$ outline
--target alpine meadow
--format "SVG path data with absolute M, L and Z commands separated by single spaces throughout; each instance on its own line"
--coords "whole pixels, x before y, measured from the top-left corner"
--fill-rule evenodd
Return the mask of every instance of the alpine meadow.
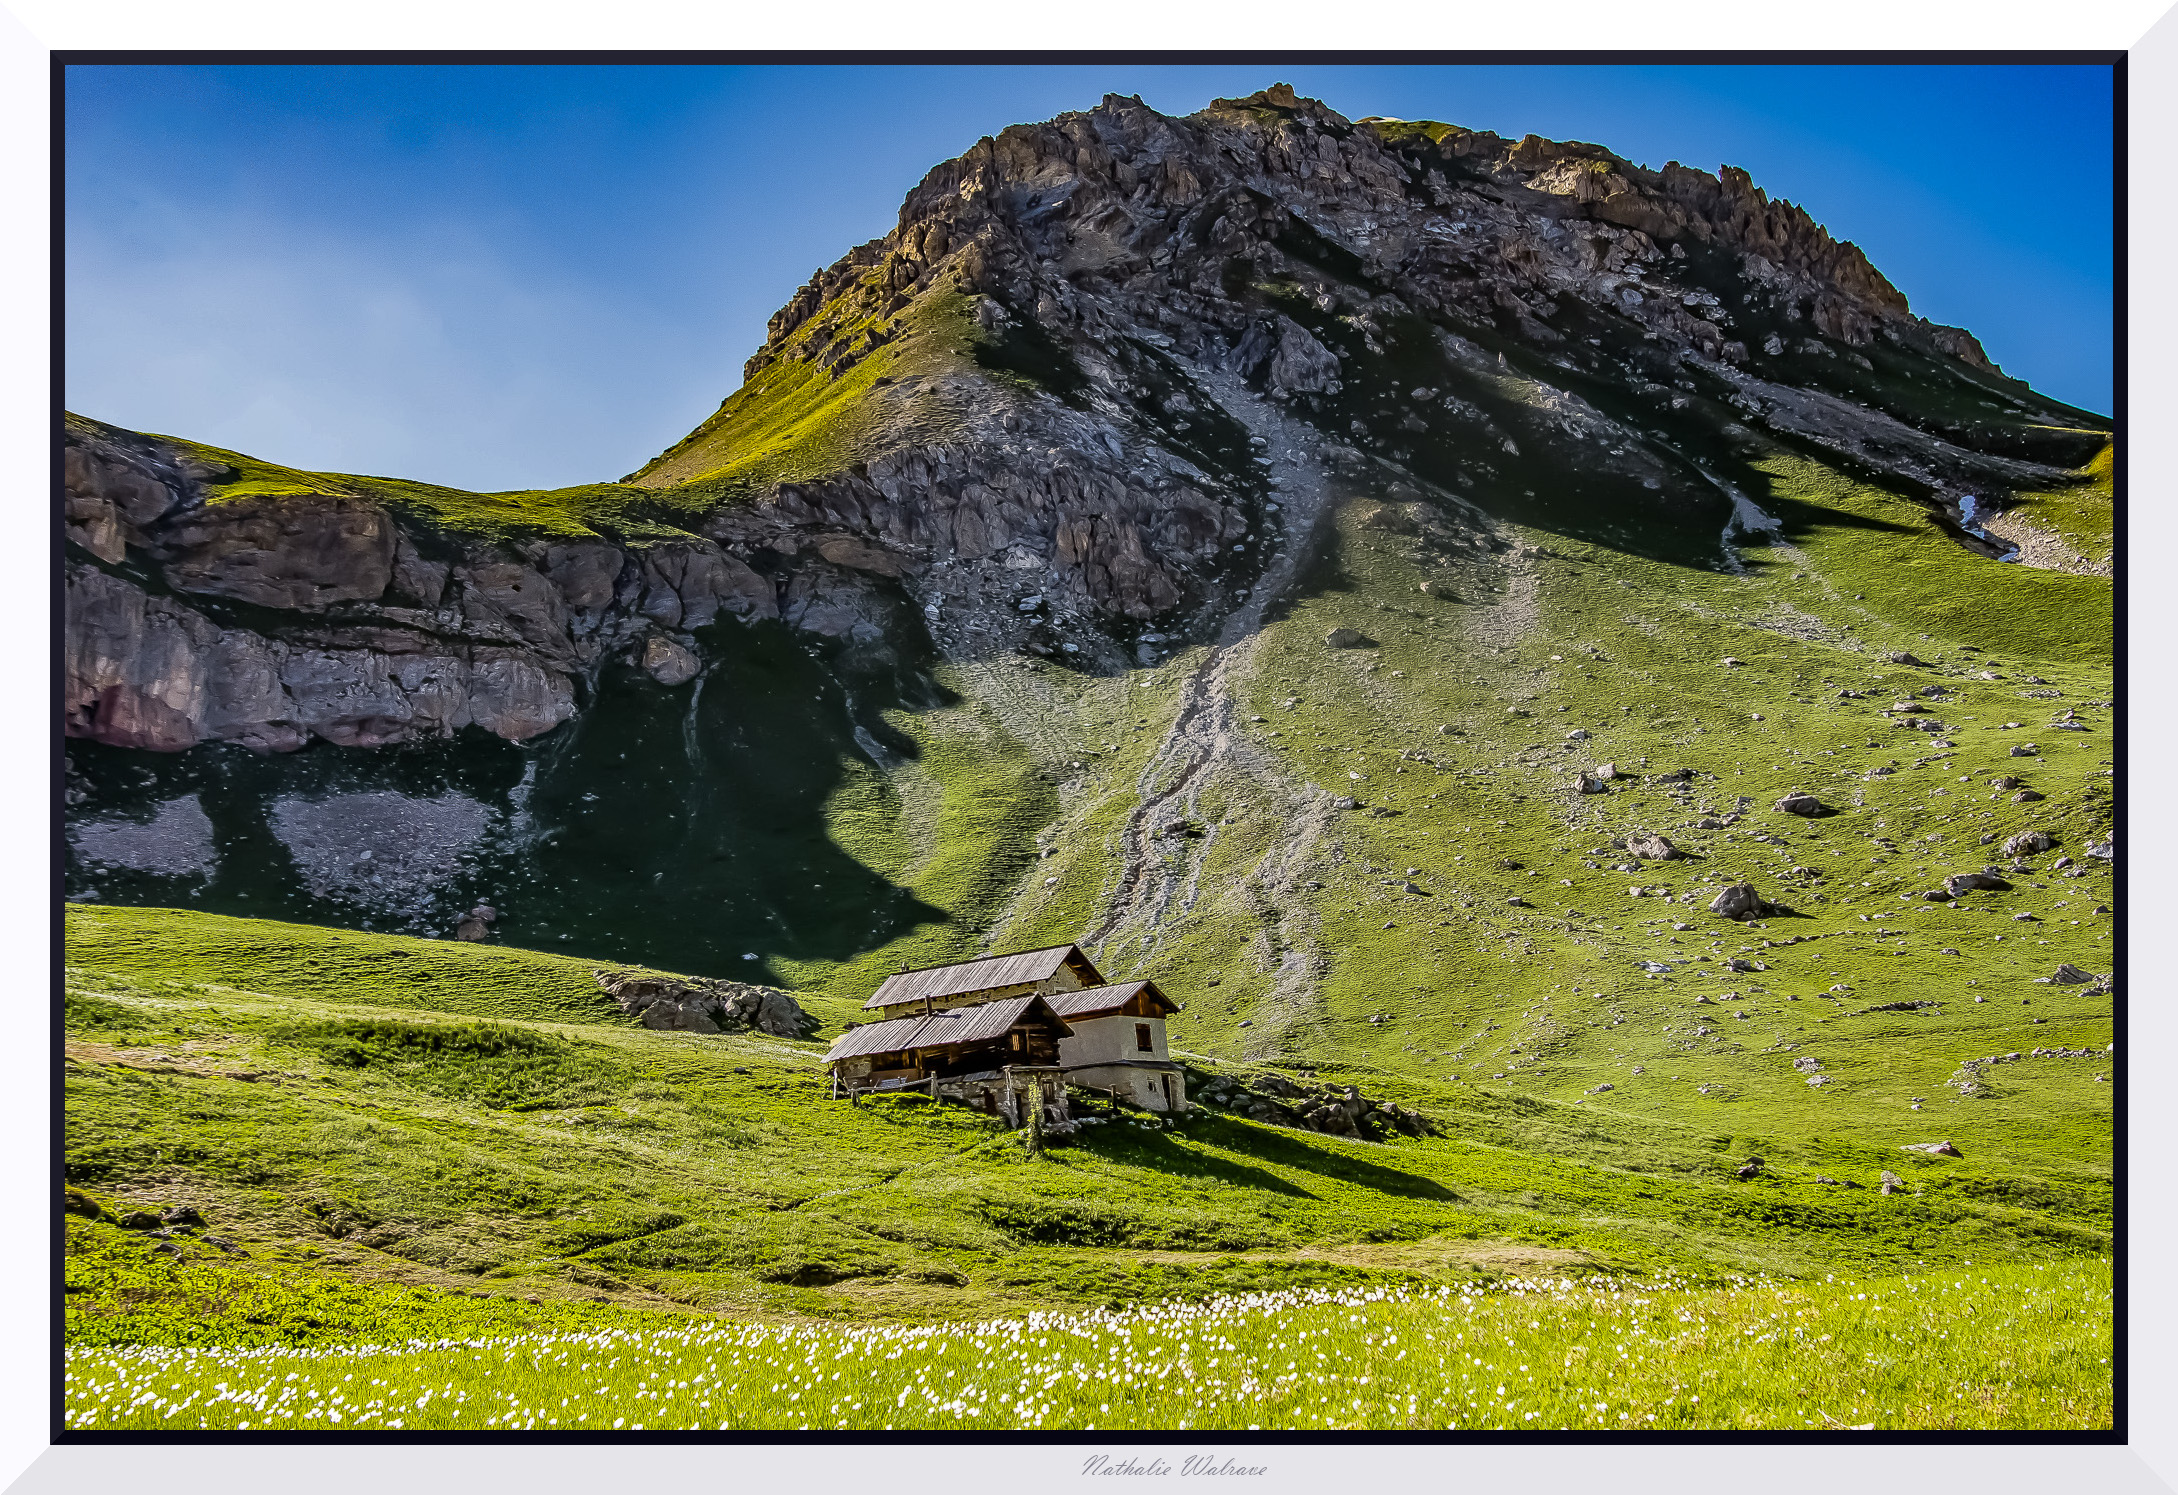
M 1644 168 L 1603 147 L 1339 113 L 1282 85 L 1173 118 L 1128 96 L 988 137 L 908 190 L 894 229 L 819 272 L 783 307 L 717 412 L 633 473 L 568 489 L 492 492 L 319 471 L 71 414 L 65 422 L 65 1411 L 67 1430 L 236 1430 L 2094 1430 L 2115 1423 L 2115 427 L 2004 374 L 1970 331 L 1925 321 L 1862 252 L 1735 169 Z

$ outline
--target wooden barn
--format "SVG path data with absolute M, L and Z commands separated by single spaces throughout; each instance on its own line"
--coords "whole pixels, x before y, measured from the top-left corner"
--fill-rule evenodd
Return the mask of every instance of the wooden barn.
M 836 1094 L 921 1088 L 933 1096 L 959 1100 L 1021 1125 L 1030 1094 L 1040 1095 L 1049 1121 L 1068 1120 L 1058 1046 L 1069 1030 L 1043 997 L 1033 992 L 1001 1000 L 910 1015 L 853 1027 L 840 1036 L 826 1056 Z
M 915 1089 L 976 1106 L 1020 1124 L 1031 1095 L 1039 1096 L 1050 1122 L 1069 1121 L 1065 1087 L 1069 1082 L 1105 1091 L 1132 1104 L 1168 1111 L 1186 1110 L 1184 1082 L 1165 1045 L 1165 1017 L 1178 1008 L 1149 980 L 1109 984 L 1079 947 L 1070 944 L 897 973 L 884 981 L 863 1006 L 886 1015 L 880 1021 L 849 1028 L 826 1055 L 835 1095 Z

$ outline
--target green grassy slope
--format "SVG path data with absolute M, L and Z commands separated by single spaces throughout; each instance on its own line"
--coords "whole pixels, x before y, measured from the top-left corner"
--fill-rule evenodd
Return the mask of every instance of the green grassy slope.
M 1134 960 L 1189 1004 L 1180 1041 L 1208 1053 L 1316 1059 L 1487 1084 L 1622 1116 L 1665 1117 L 1774 1146 L 1794 1137 L 1881 1147 L 1943 1136 L 2107 1188 L 2110 1060 L 2029 1060 L 2001 1070 L 1995 1098 L 1962 1099 L 1945 1085 L 1961 1059 L 2044 1047 L 2103 1048 L 2112 1038 L 2110 998 L 2035 981 L 2065 962 L 2111 970 L 2110 870 L 2083 850 L 2112 826 L 2108 581 L 2001 565 L 1966 552 L 1930 529 L 1908 505 L 1796 460 L 1777 460 L 1764 502 L 1788 521 L 1784 543 L 1745 550 L 1745 575 L 1672 566 L 1544 534 L 1515 593 L 1444 601 L 1418 593 L 1412 542 L 1344 513 L 1338 547 L 1307 596 L 1254 649 L 1241 726 L 1293 781 L 1361 799 L 1320 841 L 1301 841 L 1260 786 L 1232 773 L 1205 789 L 1198 817 L 1213 827 L 1195 906 L 1167 921 Z M 2005 893 L 1974 893 L 1950 908 L 1917 897 L 1951 873 L 2009 861 L 1994 842 L 2032 828 L 2058 838 Z M 1276 926 L 1316 923 L 1314 995 L 1297 1003 L 1278 995 Z M 1087 808 L 1050 870 L 1094 888 L 1113 851 Z M 1707 914 L 1718 886 L 1744 878 L 1791 912 L 1746 928 Z M 1571 793 L 1572 771 L 1607 762 L 1639 776 L 1694 769 L 1684 790 L 1642 777 L 1600 796 Z M 1912 731 L 1884 709 L 1930 683 L 1946 734 Z M 1640 863 L 1610 842 L 1643 829 L 1666 833 L 1691 859 Z M 1029 888 L 1008 942 L 1050 937 L 1059 927 Z M 1807 821 L 1770 808 L 1790 789 L 1811 790 L 1837 813 Z M 1264 861 L 1299 848 L 1312 889 L 1265 876 Z M 1331 626 L 1361 627 L 1380 647 L 1331 652 L 1320 641 Z M 2003 774 L 2046 797 L 2023 805 L 1990 783 Z M 1818 1059 L 1829 1084 L 1810 1088 L 1794 1059 Z M 2069 708 L 2090 730 L 2051 731 L 2052 716 Z M 1902 999 L 1936 1004 L 1913 1011 L 1854 1015 Z M 1138 761 L 1122 753 L 1108 777 L 1130 785 Z M 1887 665 L 1900 650 L 1939 664 Z
M 165 910 L 74 908 L 69 915 L 68 1178 L 109 1212 L 191 1203 L 246 1259 L 185 1240 L 183 1261 L 159 1260 L 108 1222 L 70 1218 L 71 1310 L 84 1338 L 285 1338 L 335 1337 L 400 1316 L 382 1300 L 307 1301 L 335 1279 L 494 1295 L 497 1325 L 563 1323 L 566 1304 L 591 1300 L 649 1309 L 914 1318 L 1310 1283 L 1454 1278 L 1524 1266 L 1717 1272 L 1756 1266 L 1791 1272 L 2095 1251 L 2108 1241 L 2108 1181 L 2014 1149 L 1939 1160 L 1845 1139 L 1761 1140 L 1774 1169 L 1751 1184 L 1732 1175 L 1749 1143 L 1710 1118 L 1599 1110 L 1388 1072 L 1364 1083 L 1436 1116 L 1444 1135 L 1379 1143 L 1346 1141 L 1203 1114 L 1171 1129 L 1113 1121 L 1039 1160 L 970 1112 L 902 1099 L 854 1106 L 827 1098 L 816 1065 L 822 1043 L 653 1033 L 622 1021 L 589 987 L 589 966 L 566 958 Z M 1886 1166 L 1912 1180 L 1911 1194 L 1818 1184 L 1817 1171 L 1867 1184 Z

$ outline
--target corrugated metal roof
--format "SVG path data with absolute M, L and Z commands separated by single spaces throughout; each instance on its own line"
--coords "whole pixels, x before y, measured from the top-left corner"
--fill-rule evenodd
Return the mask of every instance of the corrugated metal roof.
M 901 1052 L 1002 1039 L 1032 1006 L 1041 1004 L 1049 1014 L 1049 1003 L 1033 993 L 1015 998 L 923 1016 L 894 1019 L 853 1028 L 842 1034 L 828 1052 L 826 1062 L 876 1054 Z
M 1038 1004 L 1043 1000 L 1033 993 L 1018 997 L 954 1010 L 953 1014 L 967 1023 L 959 1037 L 945 1040 L 949 1042 L 972 1043 L 1002 1038 L 1032 1005 Z
M 927 998 L 937 998 L 1047 980 L 1065 964 L 1070 956 L 1079 958 L 1094 974 L 1095 968 L 1074 944 L 989 957 L 973 961 L 902 972 L 888 977 L 865 1003 L 865 1008 L 882 1008 Z
M 1052 1008 L 1063 1018 L 1084 1017 L 1117 1010 L 1143 989 L 1153 985 L 1148 980 L 1141 980 L 1094 987 L 1072 992 L 1056 993 L 1047 998 Z

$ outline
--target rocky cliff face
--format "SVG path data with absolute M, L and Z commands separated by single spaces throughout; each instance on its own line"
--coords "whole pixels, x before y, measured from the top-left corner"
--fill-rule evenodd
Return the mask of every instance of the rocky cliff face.
M 213 487 L 228 474 L 155 439 L 71 419 L 65 452 L 68 567 L 65 718 L 67 732 L 121 746 L 173 751 L 211 740 L 287 752 L 313 739 L 366 747 L 452 734 L 470 725 L 515 742 L 549 731 L 575 711 L 578 679 L 614 650 L 629 651 L 656 677 L 688 676 L 691 658 L 675 636 L 721 616 L 777 617 L 775 590 L 735 557 L 694 534 L 637 549 L 604 541 L 491 543 L 435 531 L 364 495 L 214 498 Z

